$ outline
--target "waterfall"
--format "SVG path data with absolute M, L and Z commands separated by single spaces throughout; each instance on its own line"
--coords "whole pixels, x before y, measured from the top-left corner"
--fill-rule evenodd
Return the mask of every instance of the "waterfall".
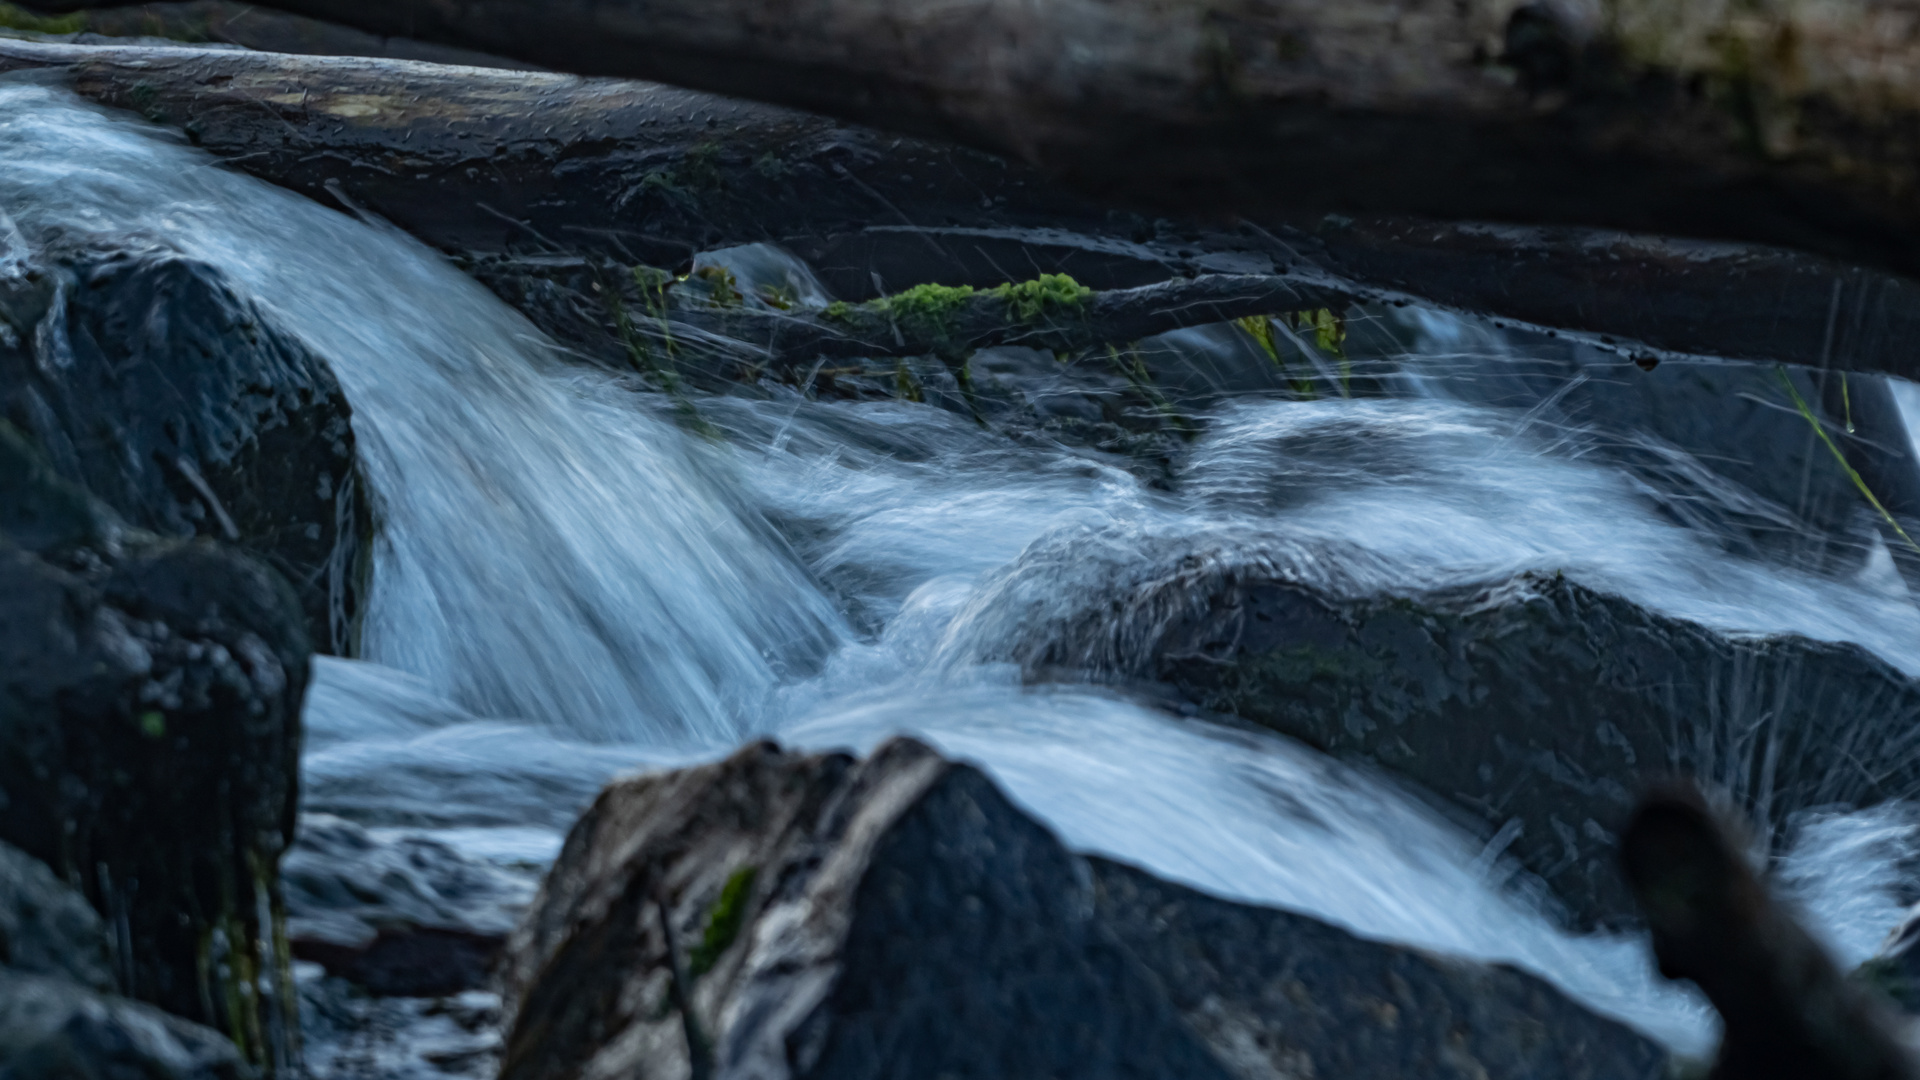
M 228 170 L 155 129 L 93 109 L 52 88 L 12 82 L 0 89 L 0 202 L 28 240 L 140 237 L 223 269 L 240 290 L 330 364 L 351 401 L 363 472 L 376 497 L 375 592 L 362 630 L 365 658 L 420 676 L 465 708 L 540 720 L 601 740 L 729 741 L 748 710 L 787 674 L 816 662 L 840 636 L 839 616 L 755 513 L 732 495 L 724 461 L 609 378 L 566 367 L 534 327 L 419 242 Z

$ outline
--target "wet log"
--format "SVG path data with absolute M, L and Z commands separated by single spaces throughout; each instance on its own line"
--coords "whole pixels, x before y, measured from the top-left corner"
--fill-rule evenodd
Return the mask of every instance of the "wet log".
M 1008 345 L 1062 352 L 1130 342 L 1173 330 L 1277 313 L 1319 308 L 1343 309 L 1357 298 L 1354 289 L 1310 272 L 1297 275 L 1202 275 L 1133 288 L 1094 292 L 1062 283 L 1060 295 L 1043 294 L 1047 281 L 1022 282 L 1015 289 L 938 291 L 916 304 L 914 292 L 855 305 L 838 304 L 824 312 L 795 313 L 733 309 L 674 311 L 675 320 L 742 343 L 765 343 L 765 361 L 786 370 L 821 360 L 939 355 L 962 361 L 978 349 Z M 1032 296 L 1024 309 L 1018 288 Z
M 1516 228 L 1392 219 L 1298 217 L 1222 229 L 1105 210 L 1048 183 L 1039 172 L 965 149 L 887 136 L 800 113 L 652 85 L 353 58 L 316 58 L 204 49 L 106 48 L 0 40 L 0 70 L 55 69 L 87 98 L 177 126 L 205 149 L 266 180 L 384 217 L 447 252 L 569 254 L 679 268 L 698 250 L 757 241 L 784 243 L 808 261 L 838 296 L 854 302 L 921 282 L 986 287 L 1043 273 L 1068 273 L 1094 289 L 1125 289 L 1215 271 L 1304 274 L 1344 282 L 1356 299 L 1413 299 L 1591 336 L 1652 356 L 1691 354 L 1913 376 L 1917 367 L 1905 345 L 1920 329 L 1920 288 L 1905 279 L 1780 249 L 1690 243 L 1578 228 Z
M 1909 196 L 1920 176 L 1920 16 L 1908 5 L 1849 0 L 1821 5 L 1635 1 L 1613 4 L 1456 0 L 1084 0 L 1038 5 L 1001 0 L 855 0 L 767 6 L 755 0 L 633 0 L 551 3 L 534 0 L 277 0 L 269 6 L 378 33 L 447 42 L 586 74 L 648 78 L 807 109 L 908 134 L 949 139 L 1037 165 L 1084 192 L 1146 206 L 1222 214 L 1306 210 L 1567 224 L 1785 245 L 1907 273 L 1920 268 L 1920 207 Z M 53 11 L 109 6 L 96 0 L 46 0 Z

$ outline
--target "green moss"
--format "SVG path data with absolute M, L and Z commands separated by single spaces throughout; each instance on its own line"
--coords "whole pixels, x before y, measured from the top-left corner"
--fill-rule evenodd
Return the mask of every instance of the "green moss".
M 55 34 L 68 34 L 82 32 L 87 26 L 87 15 L 83 12 L 62 16 L 40 16 L 10 3 L 0 0 L 0 28 L 32 33 Z
M 946 286 L 928 283 L 916 286 L 901 293 L 869 302 L 868 307 L 904 327 L 929 337 L 945 337 L 950 334 L 954 315 L 965 307 L 976 293 L 971 286 Z
M 919 381 L 907 366 L 904 359 L 896 364 L 895 379 L 895 393 L 898 398 L 917 403 L 924 403 L 924 391 Z
M 689 956 L 689 975 L 696 978 L 710 970 L 737 938 L 746 914 L 746 906 L 756 874 L 755 868 L 749 866 L 736 871 L 727 880 L 708 917 L 701 941 Z
M 166 724 L 164 714 L 158 711 L 151 710 L 142 713 L 139 718 L 139 726 L 142 734 L 151 739 L 162 739 L 166 733 Z
M 835 300 L 828 304 L 823 313 L 824 318 L 844 323 L 852 321 L 854 308 L 844 301 Z
M 1032 323 L 1044 315 L 1080 310 L 1094 293 L 1066 274 L 1044 274 L 1030 281 L 999 285 L 990 292 L 1007 304 L 1011 314 L 1020 321 Z

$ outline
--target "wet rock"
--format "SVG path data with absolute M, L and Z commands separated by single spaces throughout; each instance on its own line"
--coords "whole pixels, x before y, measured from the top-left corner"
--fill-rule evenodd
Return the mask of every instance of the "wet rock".
M 119 992 L 229 1033 L 251 1061 L 290 1060 L 291 1001 L 283 962 L 273 947 L 280 910 L 275 871 L 293 822 L 301 701 L 308 667 L 303 620 L 289 589 L 268 567 L 208 542 L 134 542 L 83 549 L 93 560 L 79 569 L 58 567 L 0 539 L 0 838 L 16 846 L 82 892 L 110 927 Z
M 255 1075 L 228 1040 L 213 1032 L 146 1005 L 104 995 L 65 980 L 0 969 L 0 1080 L 105 1080 L 124 1077 L 158 1080 L 244 1080 Z
M 472 990 L 445 997 L 390 997 L 373 995 L 346 980 L 326 975 L 316 964 L 296 964 L 302 1004 L 306 1074 L 314 1080 L 437 1080 L 448 1077 L 494 1080 L 502 1038 L 500 997 L 492 992 Z
M 1095 857 L 1092 865 L 1099 917 L 1124 947 L 1153 972 L 1180 1015 L 1237 1077 L 1487 1076 L 1576 1078 L 1662 1075 L 1665 1054 L 1654 1045 L 1583 1009 L 1537 978 L 1506 966 L 1474 963 L 1361 939 L 1303 915 L 1220 900 L 1158 879 L 1138 869 Z
M 323 649 L 347 650 L 364 589 L 364 542 L 370 526 L 365 496 L 355 478 L 348 404 L 323 359 L 277 330 L 212 267 L 136 238 L 51 247 L 0 267 L 0 417 L 11 423 L 59 476 L 91 493 L 135 527 L 170 537 L 208 537 L 239 546 L 259 556 L 296 586 L 313 640 Z
M 299 833 L 280 870 L 288 909 L 288 936 L 294 957 L 314 962 L 371 993 L 390 996 L 437 997 L 485 987 L 494 957 L 534 891 L 534 881 L 467 858 L 445 844 L 424 836 L 379 836 L 349 821 L 321 814 L 304 815 Z
M 1911 1014 L 1920 1014 L 1920 908 L 1909 912 L 1900 925 L 1894 929 L 1877 953 L 1862 964 L 1853 975 L 1856 980 L 1879 991 L 1902 1011 Z
M 1916 553 L 1861 496 L 1850 467 L 1892 514 L 1901 519 L 1920 519 L 1920 476 L 1900 413 L 1885 380 L 1857 374 L 1848 379 L 1813 369 L 1670 359 L 1647 371 L 1627 357 L 1570 339 L 1513 329 L 1497 331 L 1477 320 L 1463 320 L 1438 359 L 1431 344 L 1398 361 L 1428 386 L 1460 399 L 1523 413 L 1542 430 L 1560 430 L 1586 448 L 1587 459 L 1612 464 L 1640 480 L 1640 492 L 1662 515 L 1744 557 L 1762 556 L 1816 573 L 1851 574 L 1863 566 L 1879 535 L 1913 582 Z M 1801 407 L 1822 419 L 1831 447 L 1823 441 Z
M 231 1043 L 217 1033 L 111 994 L 114 987 L 107 928 L 83 897 L 56 878 L 46 866 L 6 844 L 0 844 L 0 1080 L 66 1080 L 70 1078 L 151 1077 L 172 1080 L 232 1080 L 251 1075 Z
M 626 1074 L 781 1077 L 980 1076 L 1275 1078 L 1308 1075 L 1658 1077 L 1665 1056 L 1643 1037 L 1578 1009 L 1541 981 L 1510 970 L 1429 958 L 1407 949 L 1368 943 L 1306 918 L 1206 898 L 1123 866 L 1074 856 L 975 769 L 945 761 L 921 744 L 897 739 L 861 762 L 842 755 L 797 755 L 758 743 L 717 764 L 616 782 L 580 821 L 510 947 L 504 967 L 512 1025 L 501 1069 L 504 1080 Z
M 56 878 L 46 865 L 7 844 L 0 843 L 0 967 L 24 974 L 63 978 L 87 989 L 111 992 L 114 984 L 104 923 L 83 897 Z
M 1270 564 L 1211 564 L 1197 554 L 1189 563 L 1140 574 L 1120 611 L 1085 612 L 1052 624 L 1053 637 L 1031 639 L 1017 655 L 1032 672 L 1087 665 L 1089 658 L 1172 685 L 1204 709 L 1236 715 L 1334 754 L 1373 761 L 1421 785 L 1436 803 L 1483 825 L 1495 854 L 1509 853 L 1546 882 L 1583 925 L 1633 923 L 1635 910 L 1614 868 L 1615 837 L 1644 781 L 1673 773 L 1694 774 L 1726 787 L 1779 836 L 1790 814 L 1819 805 L 1867 805 L 1905 794 L 1920 778 L 1914 754 L 1920 685 L 1862 648 L 1795 637 L 1739 638 L 1663 615 L 1556 575 L 1532 574 L 1490 584 L 1408 596 L 1350 593 Z

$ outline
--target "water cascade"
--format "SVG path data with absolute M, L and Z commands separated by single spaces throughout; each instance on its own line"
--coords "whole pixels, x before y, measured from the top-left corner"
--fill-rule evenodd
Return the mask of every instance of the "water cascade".
M 1184 550 L 1199 562 L 1263 562 L 1336 589 L 1420 588 L 1528 569 L 1559 570 L 1662 611 L 1723 629 L 1859 642 L 1908 672 L 1920 671 L 1920 622 L 1886 566 L 1851 579 L 1819 579 L 1723 554 L 1645 507 L 1631 478 L 1583 454 L 1580 439 L 1436 390 L 1389 399 L 1225 405 L 1164 488 L 1081 452 L 1007 443 L 962 417 L 906 403 L 832 404 L 788 397 L 700 400 L 706 433 L 689 432 L 657 399 L 564 359 L 527 321 L 407 236 L 236 174 L 135 121 L 107 116 L 46 85 L 0 83 L 0 229 L 36 245 L 135 235 L 215 265 L 332 365 L 348 395 L 380 526 L 361 660 L 321 660 L 309 702 L 308 805 L 382 826 L 430 830 L 484 856 L 541 860 L 596 785 L 617 770 L 708 759 L 757 734 L 809 747 L 865 746 L 904 730 L 981 764 L 1076 846 L 1120 857 L 1217 893 L 1305 910 L 1363 933 L 1521 965 L 1681 1048 L 1698 1052 L 1712 1039 L 1705 1007 L 1655 979 L 1638 941 L 1567 934 L 1530 899 L 1499 850 L 1442 819 L 1383 777 L 1286 741 L 1179 715 L 1128 689 L 1124 677 L 1152 626 L 1093 627 L 1083 665 L 1117 677 L 1102 685 L 1024 686 L 1019 651 L 1096 597 L 1141 587 L 1140 552 Z M 1814 822 L 1788 862 L 1825 933 L 1856 961 L 1895 917 L 1895 865 L 1913 842 L 1913 826 L 1898 807 Z M 1427 312 L 1402 329 L 1436 352 L 1460 348 L 1465 321 Z

